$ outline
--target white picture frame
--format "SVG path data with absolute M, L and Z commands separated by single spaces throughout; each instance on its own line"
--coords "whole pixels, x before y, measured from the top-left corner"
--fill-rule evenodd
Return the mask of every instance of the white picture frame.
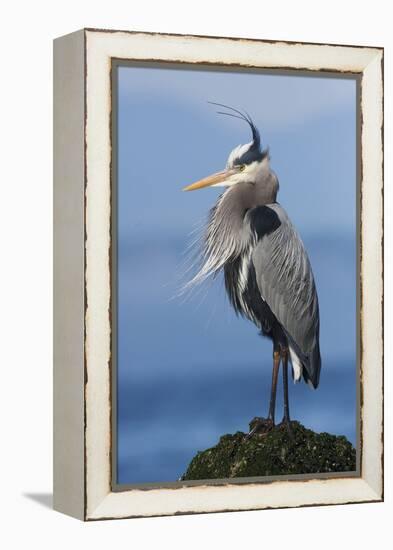
M 171 35 L 85 29 L 54 40 L 54 213 L 55 217 L 54 244 L 55 305 L 54 320 L 54 508 L 82 520 L 136 517 L 379 501 L 383 500 L 383 48 L 297 43 L 214 37 Z M 360 296 L 359 310 L 360 358 L 360 443 L 359 472 L 357 476 L 307 479 L 282 479 L 266 482 L 209 484 L 202 482 L 190 485 L 180 483 L 173 487 L 155 487 L 120 490 L 112 486 L 112 366 L 111 341 L 114 329 L 111 314 L 111 235 L 112 143 L 111 130 L 112 64 L 115 60 L 249 67 L 266 70 L 349 73 L 359 76 L 360 85 L 359 186 L 358 223 L 360 246 Z

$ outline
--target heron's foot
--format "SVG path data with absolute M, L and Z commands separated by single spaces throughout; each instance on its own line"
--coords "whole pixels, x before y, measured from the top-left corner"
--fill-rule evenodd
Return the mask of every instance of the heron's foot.
M 273 429 L 274 423 L 273 419 L 269 418 L 256 417 L 250 421 L 249 426 L 250 430 L 248 434 L 243 438 L 246 440 L 250 439 L 253 435 L 265 435 Z
M 291 425 L 291 421 L 289 417 L 286 417 L 284 416 L 280 424 L 279 423 L 279 428 L 287 431 L 288 435 L 292 440 L 294 437 L 293 431 Z

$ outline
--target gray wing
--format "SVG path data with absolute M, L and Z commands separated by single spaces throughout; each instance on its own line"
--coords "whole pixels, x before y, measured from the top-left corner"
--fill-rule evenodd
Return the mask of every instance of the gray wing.
M 252 253 L 252 261 L 254 265 L 258 287 L 262 297 L 267 303 L 287 334 L 290 343 L 301 361 L 307 372 L 303 374 L 306 380 L 310 379 L 315 388 L 318 384 L 321 365 L 319 347 L 319 313 L 318 298 L 310 262 L 302 241 L 283 208 L 278 204 L 266 205 L 277 214 L 280 224 L 274 231 L 265 233 L 257 243 Z

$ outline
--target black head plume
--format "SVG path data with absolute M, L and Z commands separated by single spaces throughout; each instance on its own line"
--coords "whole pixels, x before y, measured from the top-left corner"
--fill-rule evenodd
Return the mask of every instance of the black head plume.
M 207 103 L 218 106 L 229 110 L 233 112 L 217 111 L 217 113 L 239 119 L 245 121 L 250 127 L 252 134 L 252 144 L 246 152 L 233 163 L 236 164 L 248 164 L 252 162 L 261 160 L 269 153 L 266 151 L 261 151 L 261 143 L 259 131 L 253 122 L 249 114 L 245 111 L 243 112 L 235 108 L 219 103 L 210 101 Z
M 257 128 L 253 122 L 250 116 L 247 112 L 243 112 L 239 110 L 229 106 L 220 103 L 214 102 L 209 101 L 208 103 L 214 105 L 233 111 L 233 113 L 230 113 L 222 111 L 217 111 L 217 113 L 239 119 L 244 121 L 249 124 L 252 132 L 253 141 L 253 145 L 256 149 L 260 150 L 260 136 L 259 132 Z

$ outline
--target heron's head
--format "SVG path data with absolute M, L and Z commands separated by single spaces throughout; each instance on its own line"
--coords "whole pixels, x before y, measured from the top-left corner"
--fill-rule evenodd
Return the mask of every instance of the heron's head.
M 231 152 L 228 158 L 225 170 L 213 174 L 185 187 L 183 190 L 190 191 L 210 186 L 229 187 L 242 182 L 253 184 L 258 183 L 268 169 L 268 162 L 269 158 L 268 151 L 261 149 L 260 134 L 249 115 L 231 107 L 216 103 L 212 104 L 230 109 L 233 113 L 219 111 L 219 114 L 230 116 L 244 120 L 250 127 L 252 134 L 252 142 L 235 147 Z

